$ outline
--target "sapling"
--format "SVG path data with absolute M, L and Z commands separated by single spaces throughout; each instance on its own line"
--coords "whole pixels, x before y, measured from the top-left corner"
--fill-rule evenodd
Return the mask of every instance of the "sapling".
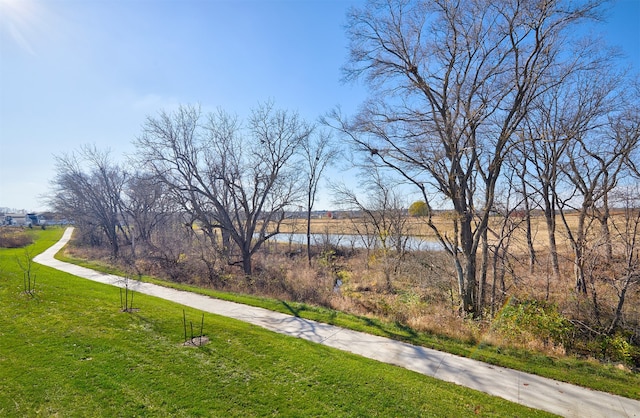
M 204 334 L 203 336 L 204 320 L 204 313 L 202 314 L 200 330 L 198 337 L 198 344 L 195 344 L 195 337 L 193 329 L 193 322 L 191 321 L 189 322 L 190 328 L 190 338 L 187 337 L 187 327 L 186 314 L 183 308 L 183 323 L 184 341 L 184 345 L 196 345 L 200 346 L 203 344 L 203 340 Z
M 17 262 L 20 268 L 23 272 L 23 281 L 24 293 L 29 295 L 33 297 L 35 295 L 36 277 L 35 270 L 33 267 L 33 263 L 31 255 L 29 250 L 25 248 L 23 255 L 23 257 L 17 257 Z
M 123 298 L 123 289 L 120 287 L 120 300 L 121 308 L 122 312 L 133 312 L 134 308 L 133 307 L 134 291 L 129 289 L 129 278 L 125 276 L 124 280 L 124 301 Z M 130 294 L 130 299 L 129 297 Z

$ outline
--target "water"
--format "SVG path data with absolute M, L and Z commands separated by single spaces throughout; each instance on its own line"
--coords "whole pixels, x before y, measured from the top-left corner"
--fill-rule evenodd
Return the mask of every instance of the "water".
M 340 234 L 311 234 L 311 245 L 324 245 L 329 244 L 337 247 L 356 248 L 358 249 L 377 246 L 378 249 L 381 245 L 380 240 L 373 236 L 367 236 Z M 406 250 L 417 251 L 415 250 L 426 251 L 438 251 L 442 250 L 442 244 L 437 241 L 428 239 L 421 237 L 407 237 Z M 307 240 L 306 234 L 298 233 L 282 233 L 270 239 L 273 241 L 283 243 L 306 244 Z M 387 246 L 391 248 L 394 246 L 392 239 L 387 239 Z

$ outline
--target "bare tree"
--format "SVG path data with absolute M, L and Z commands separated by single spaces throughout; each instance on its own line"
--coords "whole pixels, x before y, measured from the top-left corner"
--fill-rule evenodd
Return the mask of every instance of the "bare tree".
M 559 281 L 560 275 L 560 266 L 556 236 L 557 224 L 556 220 L 557 210 L 556 206 L 559 183 L 560 167 L 559 169 L 560 160 L 570 142 L 564 138 L 560 138 L 553 127 L 557 121 L 553 116 L 553 105 L 557 105 L 557 98 L 553 97 L 551 106 L 547 103 L 532 110 L 523 130 L 529 141 L 523 141 L 524 153 L 523 176 L 531 174 L 528 182 L 540 198 L 546 224 L 549 252 L 554 278 Z M 527 183 L 523 180 L 523 190 Z
M 620 130 L 624 130 L 624 115 L 609 114 L 605 124 L 578 136 L 575 142 L 567 148 L 567 160 L 562 169 L 575 189 L 575 193 L 567 195 L 559 200 L 561 205 L 561 214 L 574 255 L 574 269 L 577 292 L 585 294 L 587 290 L 587 279 L 584 272 L 588 242 L 588 234 L 591 223 L 596 219 L 600 222 L 603 241 L 606 248 L 607 260 L 611 260 L 611 242 L 608 223 L 609 215 L 608 197 L 618 183 L 621 174 L 626 167 L 627 156 L 640 144 L 638 135 L 626 135 Z M 577 226 L 573 229 L 568 220 L 568 211 L 577 211 Z
M 50 204 L 55 211 L 72 220 L 86 233 L 94 234 L 97 230 L 106 236 L 111 248 L 112 256 L 117 257 L 120 249 L 119 234 L 128 239 L 127 231 L 122 226 L 123 214 L 122 197 L 127 178 L 125 171 L 117 164 L 111 160 L 109 151 L 100 151 L 94 146 L 82 146 L 79 151 L 56 157 L 56 175 L 52 183 L 54 191 L 50 199 Z M 100 239 L 95 234 L 93 239 Z
M 171 221 L 172 216 L 177 210 L 177 205 L 173 202 L 165 185 L 155 180 L 151 174 L 135 173 L 128 180 L 124 191 L 123 206 L 130 232 L 132 251 L 132 256 L 136 258 L 136 245 L 142 245 L 153 248 L 153 233 Z
M 319 184 L 324 171 L 333 161 L 339 153 L 338 149 L 332 143 L 330 134 L 324 131 L 320 131 L 307 137 L 307 140 L 302 142 L 302 155 L 306 166 L 307 184 L 306 208 L 307 216 L 306 230 L 307 242 L 307 256 L 309 265 L 311 265 L 311 213 L 315 203 Z
M 629 94 L 626 88 L 628 84 L 624 81 L 620 85 L 625 91 L 623 97 L 615 97 L 619 108 L 608 115 L 608 126 L 610 126 L 610 135 L 614 138 L 613 142 L 620 145 L 615 147 L 620 153 L 621 164 L 620 173 L 605 171 L 603 178 L 603 188 L 610 191 L 617 186 L 621 177 L 634 173 L 633 169 L 640 147 L 640 105 L 638 101 L 640 97 L 637 92 Z M 610 229 L 611 207 L 609 200 L 610 193 L 604 193 L 601 200 L 595 207 L 595 215 L 600 223 L 602 235 L 605 241 L 606 259 L 608 263 L 613 262 L 613 248 Z
M 457 214 L 454 220 L 455 237 L 448 236 L 429 220 L 429 225 L 453 261 L 457 272 L 461 307 L 464 312 L 478 314 L 483 310 L 477 297 L 476 258 L 479 243 L 485 233 L 496 186 L 505 156 L 526 112 L 535 98 L 564 78 L 584 56 L 562 54 L 566 34 L 576 24 L 594 14 L 601 1 L 589 1 L 578 4 L 566 1 L 534 2 L 486 0 L 465 2 L 437 1 L 368 1 L 364 7 L 352 10 L 348 17 L 348 32 L 350 39 L 350 60 L 345 70 L 347 79 L 365 79 L 374 93 L 354 120 L 349 121 L 335 113 L 331 123 L 351 140 L 357 149 L 374 157 L 379 165 L 395 171 L 415 185 L 431 208 L 434 198 L 444 196 Z
M 365 191 L 364 196 L 342 185 L 337 185 L 333 187 L 334 200 L 347 208 L 352 214 L 352 220 L 354 228 L 363 241 L 368 251 L 379 248 L 383 266 L 383 270 L 387 290 L 393 291 L 393 275 L 398 271 L 400 264 L 406 254 L 409 235 L 408 218 L 404 209 L 405 205 L 397 188 L 398 184 L 383 176 L 378 168 L 372 167 L 372 172 L 367 175 L 362 185 Z
M 523 213 L 525 225 L 527 246 L 529 255 L 529 263 L 530 273 L 534 273 L 537 259 L 536 251 L 534 245 L 534 234 L 531 220 L 533 211 L 532 202 L 532 193 L 529 193 L 527 181 L 523 174 L 519 176 L 520 184 L 520 189 L 519 191 L 523 197 Z
M 508 272 L 515 277 L 513 265 L 514 257 L 509 248 L 514 240 L 515 232 L 525 224 L 525 229 L 528 225 L 527 214 L 518 215 L 522 212 L 523 203 L 527 200 L 527 196 L 516 192 L 518 184 L 515 177 L 519 177 L 514 168 L 510 166 L 504 175 L 505 179 L 504 184 L 500 191 L 496 193 L 496 202 L 494 206 L 494 218 L 498 221 L 495 226 L 489 226 L 488 231 L 493 239 L 491 245 L 487 244 L 487 249 L 483 248 L 483 265 L 491 253 L 492 278 L 490 302 L 490 310 L 492 317 L 496 311 L 496 307 L 502 306 L 507 297 L 508 288 L 505 278 Z M 481 279 L 479 299 L 487 296 L 483 286 L 485 279 Z
M 618 299 L 614 311 L 613 318 L 605 332 L 612 335 L 622 321 L 625 304 L 627 300 L 627 294 L 634 289 L 638 289 L 640 282 L 640 251 L 637 250 L 640 246 L 640 188 L 637 184 L 633 187 L 629 187 L 620 193 L 620 197 L 623 202 L 624 214 L 621 222 L 615 222 L 613 228 L 621 243 L 623 251 L 622 268 L 616 269 L 619 274 L 609 280 L 616 293 Z
M 181 107 L 174 113 L 162 112 L 157 118 L 149 117 L 144 125 L 143 133 L 136 141 L 140 162 L 169 188 L 177 202 L 198 224 L 214 243 L 218 242 L 231 264 L 241 264 L 246 276 L 252 273 L 252 256 L 268 238 L 278 233 L 287 209 L 300 195 L 295 155 L 310 133 L 310 128 L 297 114 L 275 109 L 271 103 L 265 103 L 253 110 L 245 128 L 233 117 L 221 110 L 202 117 L 200 109 L 192 106 Z
M 187 261 L 192 255 L 197 247 L 194 243 L 194 233 L 189 222 L 189 215 L 182 212 L 176 212 L 172 213 L 166 213 L 163 222 L 162 227 L 155 230 L 151 238 L 149 251 L 145 254 L 141 254 L 147 261 L 151 261 L 162 273 L 167 275 L 171 280 L 179 282 L 188 281 L 194 278 L 192 266 Z
M 569 148 L 574 146 L 576 141 L 601 124 L 603 116 L 609 113 L 615 94 L 610 93 L 616 89 L 616 77 L 608 77 L 607 72 L 611 62 L 594 53 L 594 65 L 574 72 L 565 78 L 565 82 L 554 87 L 538 97 L 530 108 L 521 132 L 524 161 L 523 166 L 523 175 L 527 175 L 528 182 L 540 198 L 544 213 L 548 236 L 549 248 L 554 276 L 558 280 L 560 276 L 560 269 L 556 239 L 556 226 L 557 204 L 563 172 L 561 167 Z

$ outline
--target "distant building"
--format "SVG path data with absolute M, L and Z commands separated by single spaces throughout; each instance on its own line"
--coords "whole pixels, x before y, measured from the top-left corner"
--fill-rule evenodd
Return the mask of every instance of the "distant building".
M 5 213 L 1 218 L 1 225 L 12 226 L 25 226 L 29 227 L 38 226 L 43 226 L 46 224 L 46 220 L 44 216 L 39 214 L 33 213 Z
M 44 216 L 39 214 L 33 213 L 27 213 L 25 216 L 25 226 L 31 227 L 34 226 L 43 226 L 46 224 L 46 220 Z
M 2 215 L 2 225 L 13 226 L 21 226 L 25 225 L 25 214 L 23 213 L 6 213 Z

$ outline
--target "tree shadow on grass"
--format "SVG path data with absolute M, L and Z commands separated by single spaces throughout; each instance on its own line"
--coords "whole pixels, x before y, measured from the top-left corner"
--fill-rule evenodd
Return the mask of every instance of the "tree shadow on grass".
M 388 324 L 376 319 L 364 316 L 349 315 L 349 321 L 354 325 L 349 327 L 343 326 L 340 327 L 366 332 L 400 341 L 406 342 L 415 343 L 419 340 L 420 334 L 409 326 L 398 321 Z M 300 307 L 292 306 L 288 301 L 281 301 L 282 305 L 296 318 L 304 318 L 303 313 L 308 310 L 304 306 Z M 327 310 L 323 318 L 313 320 L 331 325 L 335 325 L 339 312 L 335 311 Z

